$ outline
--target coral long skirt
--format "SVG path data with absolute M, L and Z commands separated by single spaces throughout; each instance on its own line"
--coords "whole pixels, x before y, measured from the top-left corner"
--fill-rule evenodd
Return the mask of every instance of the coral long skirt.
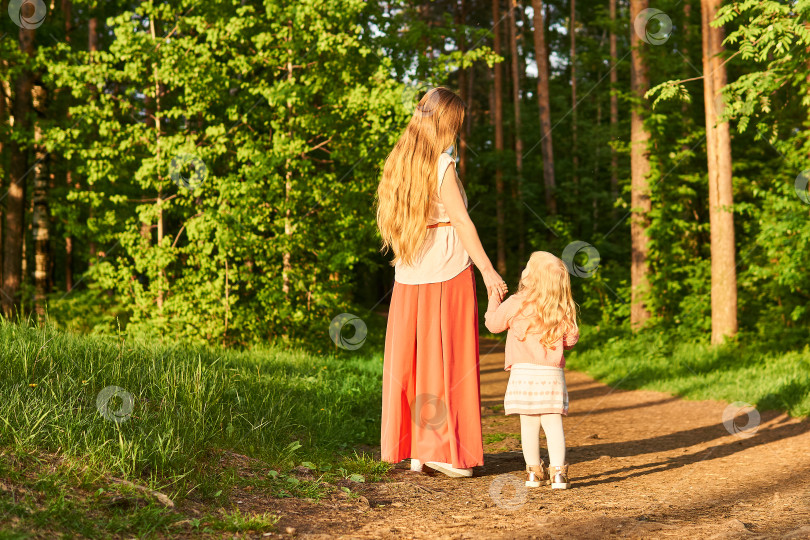
M 483 465 L 483 450 L 481 426 L 477 303 L 473 270 L 471 266 L 455 277 L 444 282 L 418 285 L 395 284 L 388 318 L 384 359 L 381 443 L 382 460 L 394 463 L 410 458 L 451 463 L 454 467 L 465 468 Z

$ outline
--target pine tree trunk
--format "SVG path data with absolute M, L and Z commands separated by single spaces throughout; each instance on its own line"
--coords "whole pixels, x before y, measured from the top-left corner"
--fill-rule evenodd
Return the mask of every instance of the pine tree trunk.
M 28 173 L 29 165 L 28 147 L 14 139 L 9 144 L 10 161 L 9 174 L 9 186 L 6 201 L 6 221 L 4 229 L 4 257 L 2 307 L 5 317 L 12 317 L 19 304 L 17 297 L 22 279 L 22 263 L 24 236 L 26 177 Z M 14 120 L 14 130 L 18 133 L 27 134 L 30 129 L 31 95 L 33 83 L 33 74 L 28 70 L 23 70 L 18 76 L 15 82 L 15 95 L 12 108 Z M 34 30 L 20 28 L 19 33 L 19 44 L 21 51 L 30 57 L 34 56 Z
M 649 214 L 651 207 L 648 179 L 650 168 L 649 143 L 650 134 L 644 125 L 644 107 L 640 103 L 632 106 L 631 117 L 631 205 L 632 209 L 631 228 L 631 324 L 634 329 L 640 328 L 651 317 L 646 305 L 646 298 L 649 292 L 648 269 L 648 257 L 649 249 L 647 232 L 649 225 Z M 649 81 L 646 64 L 640 49 L 643 44 L 631 25 L 631 92 L 633 97 L 643 103 L 645 94 L 649 86 Z M 648 0 L 630 0 L 630 20 L 634 21 L 641 11 L 648 8 Z
M 615 32 L 616 16 L 616 0 L 610 0 L 609 7 L 611 26 L 609 35 L 610 61 L 611 70 L 610 75 L 610 128 L 611 140 L 615 145 L 618 135 L 618 97 L 617 93 L 618 75 L 617 37 Z M 612 201 L 615 202 L 618 197 L 618 151 L 611 145 L 611 191 Z
M 520 60 L 518 48 L 518 30 L 515 12 L 519 9 L 517 0 L 510 0 L 509 14 L 510 34 L 510 44 L 512 79 L 515 141 L 516 164 L 517 180 L 515 188 L 516 193 L 518 249 L 518 259 L 521 265 L 524 261 L 525 251 L 525 239 L 523 203 L 523 143 L 521 131 L 520 83 L 522 67 Z
M 154 91 L 154 105 L 156 153 L 156 157 L 158 166 L 158 172 L 157 177 L 160 185 L 162 179 L 161 172 L 161 135 L 162 131 L 161 120 L 161 100 L 162 88 L 159 76 L 159 59 L 153 65 Z M 162 205 L 162 190 L 159 186 L 156 203 L 158 208 L 157 229 L 157 246 L 160 247 L 165 233 L 164 226 L 165 228 L 164 215 Z M 162 310 L 165 298 L 164 292 L 165 276 L 165 271 L 162 267 L 160 270 L 161 280 L 157 297 L 157 306 L 159 310 Z M 157 23 L 152 15 L 150 18 L 150 30 L 152 39 L 157 47 L 157 36 L 158 32 Z
M 493 67 L 494 73 L 494 119 L 496 162 L 496 187 L 497 255 L 496 266 L 497 270 L 503 277 L 506 273 L 506 267 L 504 197 L 504 184 L 500 160 L 504 149 L 502 100 L 503 80 L 500 63 L 496 63 Z M 494 35 L 493 50 L 497 56 L 501 54 L 500 15 L 499 0 L 492 0 L 493 33 Z
M 466 178 L 468 153 L 466 136 L 459 136 L 459 167 L 461 178 Z M 467 106 L 467 111 L 469 111 L 470 105 L 470 95 L 467 91 L 467 68 L 459 67 L 458 83 L 460 96 Z M 466 23 L 466 0 L 461 0 L 459 7 L 456 12 L 456 25 L 462 25 Z M 459 31 L 457 38 L 458 47 L 463 56 L 466 51 L 466 41 L 464 31 Z M 465 123 L 468 125 L 470 121 L 469 116 L 465 119 Z
M 717 0 L 701 0 L 704 100 L 707 144 L 711 243 L 711 282 L 712 344 L 718 344 L 738 332 L 735 242 L 733 210 L 732 167 L 729 125 L 726 121 L 719 122 L 724 108 L 720 95 L 726 83 L 726 70 L 721 57 L 724 29 L 711 26 L 721 2 Z
M 550 215 L 555 215 L 557 211 L 555 190 L 556 186 L 554 165 L 552 131 L 550 107 L 550 99 L 548 57 L 545 35 L 545 25 L 543 15 L 543 5 L 542 0 L 532 0 L 534 33 L 534 40 L 535 54 L 538 72 L 537 93 L 541 132 L 541 153 L 542 151 L 545 200 L 547 210 Z
M 64 266 L 66 292 L 72 290 L 73 286 L 73 238 L 68 234 L 64 237 L 65 247 L 65 268 Z M 72 4 L 71 0 L 62 0 L 62 10 L 64 14 L 65 22 L 65 42 L 69 44 L 71 42 L 72 26 Z M 72 188 L 72 173 L 69 168 L 65 172 L 65 185 L 68 191 Z M 69 112 L 66 114 L 69 124 L 71 116 Z M 66 163 L 66 168 L 70 165 Z
M 578 194 L 578 184 L 579 186 L 578 171 L 577 138 L 577 92 L 576 69 L 576 0 L 570 0 L 570 25 L 569 29 L 570 39 L 570 69 L 571 99 L 572 143 L 571 147 L 572 163 L 572 178 L 574 186 L 575 198 Z
M 98 19 L 95 17 L 91 17 L 88 22 L 88 50 L 90 54 L 90 61 L 93 62 L 99 49 L 98 44 Z M 89 265 L 92 266 L 95 261 L 97 252 L 97 246 L 95 241 L 92 236 L 88 242 L 89 256 Z M 93 209 L 91 205 L 89 212 L 89 217 L 92 218 L 93 214 Z M 93 188 L 91 184 L 87 185 L 88 190 L 92 190 Z M 151 116 L 147 114 L 147 126 Z
M 291 290 L 291 281 L 292 267 L 291 260 L 292 238 L 293 231 L 291 206 L 292 204 L 292 172 L 290 160 L 286 160 L 285 197 L 285 206 L 284 229 L 286 240 L 286 244 L 282 256 L 282 291 L 288 302 Z M 286 76 L 288 81 L 291 81 L 293 77 L 292 49 L 287 50 L 288 55 L 286 67 Z M 288 122 L 292 122 L 293 110 L 292 102 L 288 100 L 286 104 Z M 291 20 L 288 25 L 288 34 L 287 41 L 291 42 L 293 29 Z M 292 132 L 288 134 L 292 139 Z
M 34 249 L 34 273 L 35 295 L 34 302 L 35 312 L 40 323 L 44 322 L 46 311 L 46 304 L 49 284 L 50 254 L 50 218 L 47 199 L 49 187 L 47 152 L 43 144 L 43 135 L 39 119 L 34 126 L 35 140 L 35 153 L 33 207 L 32 217 Z M 38 85 L 33 89 L 34 107 L 39 113 L 38 118 L 45 118 L 47 93 L 44 87 Z

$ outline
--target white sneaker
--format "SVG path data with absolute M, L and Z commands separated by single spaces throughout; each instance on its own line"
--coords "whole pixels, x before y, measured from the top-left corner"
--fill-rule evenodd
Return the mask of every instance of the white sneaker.
M 411 458 L 410 463 L 410 471 L 415 472 L 421 472 L 423 467 L 423 466 L 420 460 Z
M 463 477 L 471 477 L 473 473 L 472 468 L 454 468 L 450 463 L 436 462 L 427 462 L 423 465 L 429 466 L 428 467 L 444 474 L 450 477 L 456 478 Z

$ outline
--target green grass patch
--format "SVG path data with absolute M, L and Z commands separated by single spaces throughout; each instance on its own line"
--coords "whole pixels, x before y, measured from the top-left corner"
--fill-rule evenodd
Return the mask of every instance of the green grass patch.
M 566 354 L 567 368 L 582 371 L 610 385 L 626 389 L 645 389 L 665 392 L 692 399 L 711 399 L 731 402 L 740 401 L 752 404 L 760 410 L 780 410 L 798 418 L 810 415 L 810 346 L 806 335 L 792 334 L 770 337 L 741 334 L 734 340 L 720 346 L 711 346 L 705 337 L 682 335 L 676 332 L 650 331 L 633 336 L 628 333 L 585 333 L 574 350 Z
M 489 434 L 485 434 L 483 439 L 485 445 L 493 444 L 504 440 L 508 438 L 513 438 L 519 441 L 521 437 L 519 433 L 491 433 Z
M 372 350 L 334 351 L 324 354 L 273 346 L 243 351 L 136 342 L 125 337 L 80 336 L 0 320 L 0 453 L 14 457 L 48 455 L 79 463 L 86 472 L 54 481 L 43 475 L 34 487 L 48 505 L 24 498 L 0 498 L 0 530 L 38 531 L 49 522 L 54 529 L 87 538 L 122 533 L 144 536 L 165 530 L 176 517 L 152 505 L 127 516 L 105 510 L 103 530 L 92 516 L 93 498 L 82 501 L 62 496 L 73 488 L 109 484 L 96 479 L 124 478 L 165 494 L 177 502 L 188 498 L 215 508 L 230 509 L 233 490 L 251 485 L 269 497 L 324 498 L 342 480 L 379 481 L 390 467 L 359 450 L 379 444 L 382 358 Z M 235 532 L 251 529 L 266 530 L 272 519 L 262 515 L 243 516 L 231 513 L 207 522 L 208 530 Z M 0 477 L 9 478 L 14 469 L 0 462 Z M 10 521 L 25 526 L 4 528 Z M 26 477 L 16 481 L 25 486 Z

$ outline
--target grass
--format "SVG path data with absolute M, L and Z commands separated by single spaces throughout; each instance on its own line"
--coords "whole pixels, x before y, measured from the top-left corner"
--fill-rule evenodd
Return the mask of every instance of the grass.
M 0 320 L 0 461 L 16 463 L 18 456 L 56 456 L 62 464 L 62 476 L 19 477 L 15 484 L 39 496 L 6 499 L 0 488 L 0 528 L 8 538 L 21 531 L 39 530 L 46 522 L 67 535 L 98 536 L 101 525 L 106 534 L 126 533 L 144 537 L 166 528 L 181 517 L 149 503 L 128 516 L 116 516 L 106 509 L 101 520 L 91 518 L 101 494 L 79 499 L 61 496 L 77 485 L 108 491 L 110 477 L 129 479 L 181 501 L 187 498 L 228 509 L 232 491 L 251 485 L 271 497 L 303 497 L 317 500 L 337 488 L 333 484 L 343 479 L 376 481 L 383 477 L 389 466 L 375 461 L 357 448 L 379 444 L 382 355 L 361 351 L 340 351 L 322 355 L 270 346 L 248 351 L 196 348 L 133 342 L 125 337 L 78 336 Z M 221 531 L 270 530 L 274 522 L 271 515 L 231 515 L 209 519 L 203 527 Z M 219 463 L 229 453 L 250 459 L 249 471 Z
M 705 340 L 671 331 L 643 332 L 636 336 L 623 332 L 584 333 L 578 345 L 566 356 L 567 368 L 582 371 L 610 385 L 628 389 L 645 389 L 665 392 L 691 399 L 708 399 L 748 403 L 762 410 L 782 410 L 797 418 L 810 415 L 810 348 L 806 334 L 783 331 L 773 337 L 743 334 L 723 346 L 712 346 Z

